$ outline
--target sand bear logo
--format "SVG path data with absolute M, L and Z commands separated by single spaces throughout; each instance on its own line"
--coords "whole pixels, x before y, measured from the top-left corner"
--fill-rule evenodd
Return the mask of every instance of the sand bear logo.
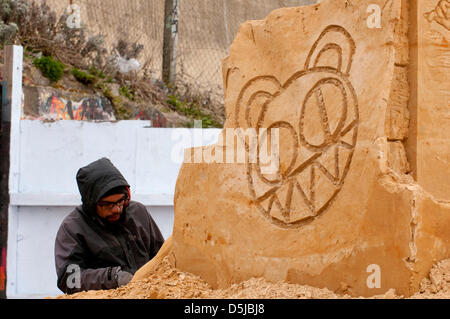
M 294 73 L 283 85 L 272 75 L 258 76 L 247 82 L 240 92 L 235 109 L 235 127 L 252 127 L 258 130 L 267 128 L 269 133 L 271 128 L 279 128 L 279 171 L 273 174 L 263 174 L 259 156 L 262 145 L 258 145 L 258 158 L 256 163 L 247 163 L 248 184 L 251 196 L 261 213 L 277 226 L 288 228 L 299 227 L 312 221 L 329 208 L 341 189 L 350 166 L 357 140 L 359 117 L 358 103 L 355 91 L 349 79 L 349 75 L 356 47 L 353 39 L 345 29 L 336 25 L 330 25 L 324 29 L 310 51 L 303 70 Z

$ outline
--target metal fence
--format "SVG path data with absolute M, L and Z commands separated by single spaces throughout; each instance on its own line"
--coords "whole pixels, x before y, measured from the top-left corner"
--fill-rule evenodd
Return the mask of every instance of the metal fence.
M 167 1 L 171 2 L 177 14 L 177 19 L 168 26 L 176 35 L 177 39 L 174 65 L 176 82 L 187 84 L 199 89 L 207 90 L 221 100 L 222 94 L 222 82 L 221 63 L 228 53 L 228 49 L 236 34 L 240 24 L 248 20 L 263 19 L 273 10 L 281 7 L 305 5 L 314 3 L 318 0 L 161 0 L 45 0 L 58 14 L 62 14 L 70 5 L 79 5 L 81 20 L 90 34 L 101 34 L 105 36 L 105 42 L 107 46 L 111 47 L 120 39 L 143 44 L 144 50 L 140 60 L 141 64 L 149 61 L 153 78 L 162 79 L 163 52 L 167 54 L 164 48 L 164 26 L 171 23 L 165 15 L 165 6 Z
M 264 19 L 272 10 L 282 7 L 309 4 L 315 2 L 302 0 L 293 1 L 283 0 L 260 0 L 256 1 L 230 0 L 179 0 L 179 39 L 177 51 L 177 79 L 189 83 L 195 83 L 198 87 L 207 88 L 216 93 L 222 95 L 222 61 L 228 54 L 228 49 L 237 33 L 240 24 L 248 20 Z

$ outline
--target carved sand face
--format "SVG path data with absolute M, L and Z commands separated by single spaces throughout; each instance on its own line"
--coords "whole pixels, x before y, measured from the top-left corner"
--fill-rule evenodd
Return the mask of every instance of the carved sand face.
M 304 70 L 296 72 L 282 86 L 274 76 L 259 76 L 249 81 L 242 90 L 239 96 L 236 109 L 236 127 L 279 128 L 279 171 L 274 174 L 263 174 L 259 160 L 261 145 L 258 149 L 258 160 L 256 164 L 247 163 L 247 169 L 250 193 L 255 203 L 264 216 L 276 225 L 289 228 L 301 226 L 312 221 L 329 208 L 342 187 L 350 165 L 356 143 L 359 119 L 357 98 L 353 87 L 348 78 L 355 49 L 354 41 L 344 28 L 337 26 L 329 26 L 322 33 L 314 44 L 306 61 Z

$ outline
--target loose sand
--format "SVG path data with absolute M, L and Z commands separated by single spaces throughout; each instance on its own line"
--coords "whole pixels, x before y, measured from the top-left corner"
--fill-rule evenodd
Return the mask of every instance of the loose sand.
M 227 299 L 348 299 L 353 298 L 347 294 L 336 294 L 329 290 L 296 284 L 291 284 L 284 282 L 271 283 L 262 278 L 253 278 L 225 289 L 213 290 L 211 286 L 199 277 L 189 273 L 179 271 L 171 266 L 167 256 L 152 275 L 145 279 L 131 283 L 118 289 L 82 292 L 71 295 L 59 295 L 56 299 L 170 299 L 199 298 L 206 299 L 210 298 Z M 420 291 L 409 298 L 425 298 L 430 299 L 450 298 L 450 258 L 434 265 L 427 278 L 422 281 Z M 378 299 L 401 299 L 404 297 L 396 295 L 395 290 L 390 290 L 384 294 L 371 297 Z

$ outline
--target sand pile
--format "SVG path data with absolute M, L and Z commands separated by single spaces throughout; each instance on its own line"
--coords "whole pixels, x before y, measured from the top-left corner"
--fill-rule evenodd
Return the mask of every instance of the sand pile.
M 210 298 L 227 299 L 348 299 L 353 298 L 347 294 L 336 294 L 329 290 L 296 284 L 291 284 L 284 282 L 271 283 L 262 278 L 253 278 L 225 289 L 213 290 L 210 285 L 200 278 L 192 274 L 180 271 L 172 267 L 166 257 L 153 274 L 146 279 L 131 283 L 126 286 L 112 290 L 88 291 L 70 295 L 61 295 L 56 299 L 169 299 L 198 298 L 206 299 Z M 434 265 L 428 277 L 422 281 L 420 291 L 410 298 L 450 298 L 450 258 Z M 372 297 L 378 299 L 399 299 L 404 297 L 396 295 L 395 290 L 390 290 L 384 294 Z
M 429 274 L 428 278 L 422 280 L 419 293 L 415 294 L 412 298 L 432 298 L 437 299 L 443 298 L 447 299 L 450 298 L 450 259 L 446 259 L 434 265 Z

